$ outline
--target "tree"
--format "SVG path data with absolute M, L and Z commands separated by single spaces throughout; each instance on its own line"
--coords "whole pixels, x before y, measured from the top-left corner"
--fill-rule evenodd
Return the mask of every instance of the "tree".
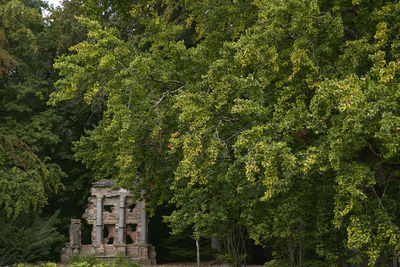
M 167 219 L 176 232 L 191 226 L 196 238 L 216 236 L 227 238 L 245 230 L 259 243 L 275 243 L 275 255 L 281 259 L 288 258 L 292 266 L 302 266 L 306 259 L 322 259 L 323 263 L 363 261 L 367 256 L 371 265 L 382 255 L 399 249 L 398 208 L 395 191 L 398 186 L 398 125 L 399 103 L 397 95 L 399 59 L 397 34 L 398 28 L 398 4 L 391 1 L 281 1 L 209 1 L 202 3 L 183 1 L 140 1 L 130 10 L 138 35 L 120 33 L 108 24 L 84 18 L 80 19 L 89 29 L 88 39 L 72 48 L 73 54 L 59 58 L 56 65 L 63 77 L 56 84 L 58 91 L 52 95 L 52 104 L 82 96 L 88 104 L 101 106 L 104 110 L 102 121 L 76 144 L 76 155 L 100 178 L 114 177 L 120 186 L 135 186 L 139 195 L 148 199 L 150 207 L 169 200 L 178 207 Z M 244 261 L 243 252 L 231 253 L 237 265 Z
M 60 180 L 63 174 L 60 168 L 47 156 L 53 145 L 59 142 L 58 136 L 51 131 L 60 118 L 53 110 L 46 107 L 45 99 L 51 84 L 47 77 L 50 65 L 46 56 L 42 54 L 42 42 L 46 41 L 43 31 L 43 25 L 41 15 L 36 9 L 28 7 L 19 1 L 2 1 L 0 7 L 1 20 L 0 26 L 3 42 L 2 52 L 10 60 L 2 62 L 2 74 L 0 86 L 0 118 L 2 122 L 0 126 L 0 180 L 2 193 L 0 199 L 0 206 L 8 216 L 16 216 L 23 211 L 27 211 L 31 208 L 41 208 L 46 204 L 49 193 L 56 191 L 61 187 Z
M 220 165 L 229 153 L 234 154 L 233 161 L 245 163 L 239 168 L 246 173 L 241 177 L 253 183 L 264 191 L 264 196 L 259 199 L 273 218 L 248 222 L 249 230 L 253 238 L 289 238 L 296 249 L 298 261 L 291 252 L 292 265 L 302 265 L 303 244 L 310 246 L 316 241 L 321 248 L 317 253 L 332 261 L 346 256 L 359 261 L 366 254 L 372 263 L 377 260 L 381 252 L 395 248 L 399 230 L 395 225 L 396 208 L 385 207 L 382 203 L 382 196 L 388 196 L 384 186 L 396 172 L 396 166 L 391 171 L 391 175 L 383 173 L 382 165 L 387 166 L 387 159 L 378 152 L 385 147 L 380 130 L 385 123 L 386 112 L 397 113 L 382 102 L 395 104 L 389 93 L 379 94 L 374 90 L 391 90 L 397 81 L 397 58 L 385 44 L 389 39 L 388 23 L 381 20 L 393 21 L 393 3 L 372 6 L 368 3 L 318 3 L 314 1 L 280 1 L 259 5 L 259 21 L 236 41 L 225 45 L 220 59 L 210 66 L 210 70 L 201 83 L 192 87 L 205 90 L 194 93 L 182 92 L 176 106 L 182 109 L 180 117 L 189 130 L 178 140 L 184 152 L 184 157 L 180 166 L 189 181 L 182 185 L 203 184 L 208 190 L 210 181 L 218 176 L 214 174 L 222 169 Z M 320 202 L 326 204 L 312 221 L 312 204 Z M 325 240 L 320 237 L 329 230 L 337 228 L 337 235 Z M 333 239 L 346 241 L 346 247 L 338 246 L 334 248 L 328 243 Z M 250 205 L 251 210 L 246 212 L 247 216 L 254 215 L 254 206 Z M 372 24 L 359 25 L 360 18 Z M 231 141 L 235 137 L 231 152 L 227 141 Z M 323 218 L 322 225 L 314 222 Z M 354 31 L 364 37 L 353 36 Z
M 3 215 L 0 219 L 2 234 L 0 264 L 7 265 L 22 262 L 33 262 L 39 260 L 57 259 L 65 237 L 60 234 L 62 227 L 58 220 L 59 215 L 54 213 L 57 207 L 53 197 L 65 188 L 61 182 L 77 170 L 68 165 L 73 160 L 70 141 L 75 132 L 67 113 L 62 107 L 56 108 L 49 107 L 46 103 L 50 93 L 54 90 L 53 83 L 58 78 L 52 67 L 53 59 L 58 51 L 62 52 L 63 48 L 58 47 L 56 33 L 53 27 L 51 32 L 41 13 L 47 5 L 41 1 L 0 1 L 0 8 L 0 123 L 0 209 Z
M 53 254 L 58 255 L 63 243 L 64 237 L 57 230 L 57 214 L 51 217 L 43 218 L 34 213 L 27 213 L 15 219 L 8 219 L 3 216 L 0 221 L 0 237 L 0 264 L 5 266 L 21 262 L 35 262 L 40 260 L 49 259 Z

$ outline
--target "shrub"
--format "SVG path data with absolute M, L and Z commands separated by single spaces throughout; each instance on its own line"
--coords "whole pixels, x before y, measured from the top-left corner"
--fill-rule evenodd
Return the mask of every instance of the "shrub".
M 74 254 L 70 256 L 69 261 L 69 265 L 72 266 L 81 266 L 83 265 L 77 265 L 83 263 L 90 264 L 87 266 L 93 266 L 95 265 L 104 263 L 104 262 L 96 258 L 95 256 L 91 255 Z
M 112 266 L 115 267 L 141 267 L 141 265 L 135 261 L 128 257 L 124 256 L 123 257 L 120 253 L 116 258 Z
M 75 254 L 70 257 L 69 262 L 69 266 L 76 267 L 140 267 L 142 266 L 135 261 L 128 257 L 123 256 L 119 254 L 112 263 L 103 261 L 97 258 L 92 255 L 87 255 Z
M 34 213 L 22 215 L 16 218 L 7 218 L 4 216 L 0 216 L 0 266 L 13 265 L 18 266 L 17 263 L 34 263 L 40 260 L 54 260 L 59 256 L 59 252 L 63 244 L 64 238 L 57 230 L 56 225 L 58 221 L 57 214 L 47 218 L 43 218 Z

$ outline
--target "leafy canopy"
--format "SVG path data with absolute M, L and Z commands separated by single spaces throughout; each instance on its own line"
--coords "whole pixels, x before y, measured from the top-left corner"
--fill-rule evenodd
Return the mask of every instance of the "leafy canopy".
M 81 18 L 89 30 L 88 39 L 70 48 L 73 54 L 60 57 L 55 64 L 63 78 L 56 83 L 57 91 L 51 97 L 52 104 L 78 97 L 104 111 L 102 121 L 75 144 L 76 156 L 95 172 L 97 178 L 114 178 L 122 186 L 133 186 L 148 199 L 151 207 L 168 199 L 178 207 L 167 219 L 175 231 L 181 231 L 186 227 L 193 227 L 195 237 L 206 236 L 225 237 L 244 226 L 252 238 L 261 243 L 273 242 L 278 257 L 288 249 L 291 263 L 300 265 L 305 251 L 328 262 L 343 261 L 358 261 L 367 256 L 372 264 L 384 253 L 399 249 L 399 209 L 397 200 L 399 155 L 399 47 L 399 3 L 391 1 L 318 1 L 314 0 L 244 1 L 140 1 L 131 8 L 129 17 L 118 18 L 135 21 L 129 33 L 97 21 L 95 6 L 86 5 L 92 12 L 91 19 Z

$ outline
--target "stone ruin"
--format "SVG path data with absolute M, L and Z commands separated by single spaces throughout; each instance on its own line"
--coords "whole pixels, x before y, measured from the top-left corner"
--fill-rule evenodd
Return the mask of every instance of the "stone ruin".
M 112 260 L 118 255 L 127 256 L 144 265 L 156 264 L 156 256 L 155 247 L 148 243 L 148 221 L 145 209 L 145 202 L 143 201 L 132 204 L 132 195 L 128 190 L 122 189 L 113 189 L 114 183 L 108 179 L 93 183 L 89 200 L 88 207 L 82 217 L 92 226 L 91 238 L 92 244 L 81 244 L 81 219 L 71 219 L 71 224 L 69 230 L 70 240 L 62 250 L 61 255 L 61 261 L 65 263 L 72 254 L 93 255 L 98 258 L 106 260 Z

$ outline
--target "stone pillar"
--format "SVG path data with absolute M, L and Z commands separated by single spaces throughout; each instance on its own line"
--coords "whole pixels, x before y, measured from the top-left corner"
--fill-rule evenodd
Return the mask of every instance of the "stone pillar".
M 146 244 L 148 243 L 147 236 L 147 214 L 145 208 L 145 200 L 144 200 L 140 202 L 141 206 L 141 244 Z
M 70 243 L 70 247 L 75 250 L 79 250 L 79 249 L 81 246 L 81 220 L 79 219 L 71 219 L 71 223 L 69 229 Z
M 102 242 L 102 238 L 103 230 L 102 232 L 103 220 L 102 216 L 103 214 L 103 205 L 102 198 L 101 196 L 97 196 L 97 207 L 96 226 L 96 245 L 100 245 Z
M 120 202 L 119 215 L 119 219 L 118 226 L 119 224 L 118 235 L 118 242 L 120 243 L 124 243 L 125 225 L 125 195 L 120 195 Z

